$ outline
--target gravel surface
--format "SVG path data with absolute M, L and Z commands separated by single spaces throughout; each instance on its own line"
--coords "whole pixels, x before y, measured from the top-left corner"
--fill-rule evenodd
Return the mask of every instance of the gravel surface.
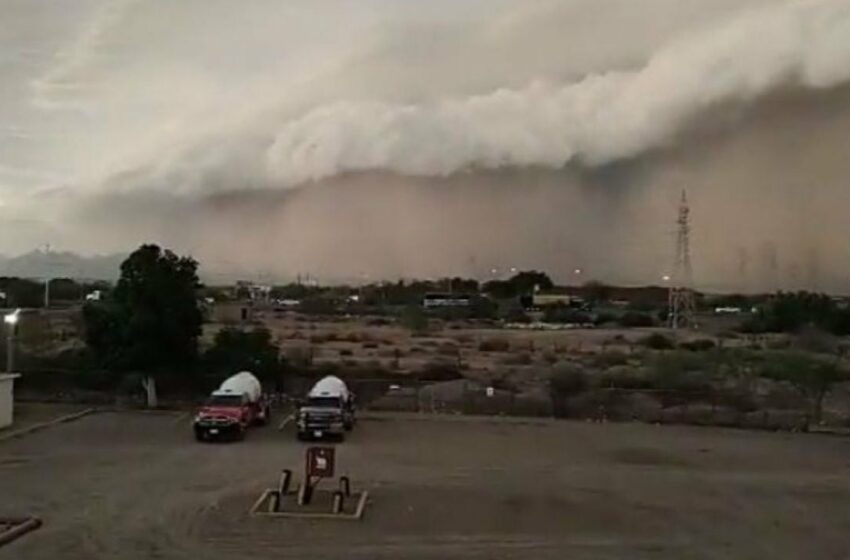
M 368 489 L 371 501 L 362 522 L 252 518 L 247 511 L 263 489 L 275 485 L 280 468 L 301 469 L 305 444 L 296 442 L 290 426 L 281 432 L 272 426 L 251 431 L 244 442 L 202 445 L 193 441 L 187 414 L 100 413 L 0 444 L 0 515 L 39 515 L 45 526 L 0 549 L 0 559 L 95 559 L 428 558 L 661 558 L 846 559 L 850 544 L 850 439 L 826 436 L 632 424 L 592 424 L 535 420 L 373 415 L 363 420 L 349 439 L 337 448 L 338 474 L 350 473 L 355 487 Z

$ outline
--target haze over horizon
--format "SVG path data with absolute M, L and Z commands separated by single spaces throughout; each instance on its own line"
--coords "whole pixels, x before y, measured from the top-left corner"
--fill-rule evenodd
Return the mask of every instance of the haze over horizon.
M 692 211 L 692 248 L 696 288 L 746 291 L 799 288 L 850 292 L 850 141 L 850 3 L 845 0 L 484 0 L 412 2 L 389 0 L 233 3 L 222 0 L 184 0 L 157 5 L 131 0 L 5 0 L 0 46 L 0 253 L 17 254 L 44 244 L 85 254 L 125 252 L 149 240 L 195 255 L 207 270 L 225 273 L 252 271 L 291 277 L 307 273 L 321 278 L 470 276 L 487 277 L 491 268 L 542 268 L 565 282 L 578 267 L 586 278 L 615 283 L 655 283 L 672 268 L 675 212 L 681 190 L 687 189 Z

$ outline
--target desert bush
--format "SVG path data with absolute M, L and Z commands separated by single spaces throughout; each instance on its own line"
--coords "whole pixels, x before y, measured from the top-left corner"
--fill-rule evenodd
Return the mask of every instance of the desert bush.
M 599 326 L 615 322 L 617 318 L 614 314 L 607 312 L 598 312 L 593 321 L 595 325 Z
M 441 355 L 448 356 L 457 356 L 459 352 L 458 348 L 456 345 L 449 343 L 444 343 L 437 347 L 437 353 Z
M 363 342 L 361 346 L 365 349 L 375 349 L 379 346 L 378 342 L 374 341 L 366 341 L 368 342 Z
M 412 334 L 419 335 L 423 334 L 428 331 L 429 327 L 428 319 L 425 313 L 419 305 L 408 305 L 404 310 L 400 318 L 400 323 L 406 328 L 410 330 Z
M 509 354 L 502 359 L 502 363 L 506 365 L 530 365 L 532 362 L 532 358 L 529 352 L 518 352 L 517 353 Z
M 345 348 L 340 350 L 339 351 L 340 356 L 351 356 L 353 355 L 353 351 L 350 349 Z
M 652 383 L 642 371 L 623 365 L 619 365 L 610 368 L 602 372 L 593 379 L 600 388 L 631 389 L 636 390 L 643 389 L 648 389 L 652 387 Z
M 506 352 L 510 350 L 510 345 L 507 339 L 495 338 L 483 340 L 479 343 L 478 350 L 484 352 Z
M 695 340 L 683 342 L 679 344 L 679 348 L 684 350 L 695 351 L 693 352 L 704 351 L 713 349 L 717 346 L 714 341 L 710 339 L 697 339 Z
M 543 321 L 549 323 L 572 324 L 585 324 L 593 322 L 590 316 L 586 313 L 579 310 L 560 305 L 549 307 L 544 311 Z
M 651 379 L 653 387 L 659 390 L 680 392 L 707 393 L 712 390 L 712 378 L 707 372 L 716 363 L 710 358 L 706 358 L 704 354 L 697 354 L 690 352 L 678 351 L 657 356 L 651 365 Z
M 297 347 L 293 347 L 287 348 L 284 352 L 288 363 L 289 363 L 296 367 L 311 367 L 313 360 L 314 352 L 312 347 L 299 346 Z
M 556 353 L 552 351 L 544 351 L 542 354 L 542 360 L 546 363 L 550 365 L 557 363 L 558 357 Z
M 568 415 L 567 402 L 569 398 L 585 391 L 589 385 L 587 376 L 583 369 L 574 364 L 560 364 L 555 370 L 550 378 L 549 389 L 554 414 L 558 417 L 565 417 Z
M 618 322 L 621 326 L 630 328 L 647 327 L 651 327 L 655 325 L 655 322 L 649 314 L 635 311 L 628 311 L 618 318 Z
M 425 381 L 447 381 L 461 378 L 460 369 L 456 361 L 444 360 L 434 360 L 426 363 L 419 371 L 414 374 L 418 379 Z
M 654 350 L 669 350 L 675 347 L 673 340 L 666 336 L 660 333 L 654 333 L 645 337 L 639 341 L 640 344 Z
M 617 351 L 607 351 L 595 355 L 592 359 L 593 365 L 598 368 L 604 369 L 616 366 L 624 365 L 628 363 L 628 357 L 625 353 Z

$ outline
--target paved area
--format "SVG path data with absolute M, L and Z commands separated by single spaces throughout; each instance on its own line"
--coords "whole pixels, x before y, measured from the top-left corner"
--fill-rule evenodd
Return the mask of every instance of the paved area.
M 296 442 L 290 426 L 277 430 L 280 417 L 270 426 L 253 431 L 243 443 L 199 444 L 193 441 L 186 414 L 99 413 L 0 444 L 0 515 L 38 515 L 46 521 L 44 527 L 0 549 L 0 559 L 103 559 L 418 558 L 623 558 L 702 559 L 731 558 L 846 559 L 850 548 L 850 438 L 633 424 L 595 424 L 534 420 L 378 415 L 364 419 L 350 438 L 338 447 L 338 464 L 358 486 L 368 488 L 372 501 L 362 522 L 256 519 L 246 513 L 263 488 L 274 485 L 281 467 L 301 468 L 305 444 Z

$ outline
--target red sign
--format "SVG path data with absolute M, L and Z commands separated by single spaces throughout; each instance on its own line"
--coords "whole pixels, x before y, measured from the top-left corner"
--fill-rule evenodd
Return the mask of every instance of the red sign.
M 309 447 L 306 452 L 306 476 L 329 478 L 334 476 L 335 450 L 333 447 Z

